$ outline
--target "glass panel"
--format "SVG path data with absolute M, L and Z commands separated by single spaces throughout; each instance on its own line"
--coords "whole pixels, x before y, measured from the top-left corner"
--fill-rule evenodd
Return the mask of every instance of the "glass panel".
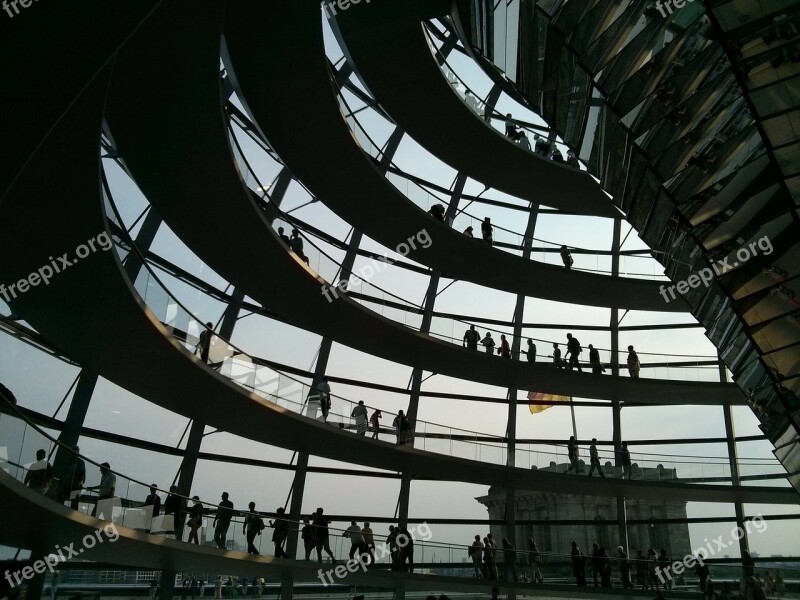
M 507 66 L 506 45 L 507 7 L 506 0 L 501 0 L 495 3 L 494 9 L 493 26 L 493 54 L 492 58 L 495 65 L 502 71 L 506 71 Z

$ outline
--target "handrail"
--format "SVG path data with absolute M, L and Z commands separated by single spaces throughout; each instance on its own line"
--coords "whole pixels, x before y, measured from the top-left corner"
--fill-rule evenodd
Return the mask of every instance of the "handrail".
M 395 165 L 391 165 L 390 172 L 397 174 L 432 194 L 427 188 L 431 188 L 442 194 L 444 189 L 439 185 L 406 172 Z M 493 224 L 493 228 L 510 233 L 523 239 L 527 239 L 555 246 L 551 249 L 539 249 L 543 252 L 556 252 L 563 244 L 527 235 Z M 598 256 L 607 256 L 612 254 L 612 250 L 603 250 L 583 248 L 569 244 L 569 248 L 577 253 Z M 632 258 L 651 259 L 650 248 L 632 251 L 625 251 L 620 255 Z M 463 199 L 478 203 L 485 202 L 486 198 L 461 194 Z M 457 212 L 469 216 L 479 222 L 482 219 L 462 209 L 458 209 Z M 522 213 L 525 209 L 517 207 Z M 598 271 L 606 274 L 610 271 Z M 590 269 L 580 269 L 590 271 Z
M 370 143 L 382 156 L 383 154 L 379 146 L 373 139 L 361 123 L 357 116 L 357 112 L 352 109 L 340 90 L 336 93 L 347 111 L 344 119 L 351 118 Z M 393 170 L 411 184 L 417 187 L 427 194 L 429 194 L 442 202 L 446 202 L 446 200 L 439 198 L 432 192 L 428 190 L 413 179 L 405 178 L 405 172 L 392 162 Z M 552 242 L 525 235 L 503 227 L 493 224 L 493 227 L 501 231 L 505 231 L 522 239 L 530 239 L 558 246 L 563 245 Z M 606 274 L 611 274 L 609 270 L 573 267 L 573 270 L 595 273 Z M 571 248 L 579 249 L 581 254 L 600 256 L 595 250 L 568 246 Z M 483 219 L 469 213 L 464 209 L 459 209 L 458 212 L 478 221 Z M 631 272 L 630 275 L 636 275 L 652 279 L 653 274 L 649 273 L 639 273 Z
M 231 137 L 250 174 L 259 185 L 259 191 L 250 190 L 257 194 L 262 194 L 262 201 L 271 203 L 270 196 L 260 179 L 256 174 L 235 136 L 231 131 Z M 302 229 L 307 224 L 282 212 L 272 203 L 273 210 L 284 216 L 281 218 L 304 232 L 304 238 L 323 256 L 341 268 L 341 264 L 317 246 L 314 242 L 310 240 L 306 231 Z M 351 277 L 360 279 L 362 283 L 374 288 L 404 304 L 418 311 L 422 311 L 421 307 L 368 281 L 359 278 L 355 273 L 351 273 Z M 642 356 L 690 357 L 697 358 L 718 360 L 717 356 L 696 354 L 675 354 L 644 352 L 637 352 Z M 456 344 L 463 341 L 459 338 L 431 332 L 429 335 L 449 340 Z M 513 337 L 512 332 L 485 326 L 481 328 L 494 333 Z M 522 336 L 537 342 L 564 344 L 564 341 L 547 340 L 528 336 Z M 448 318 L 467 327 L 474 324 L 467 320 L 451 317 L 439 317 Z M 596 347 L 597 350 L 611 353 L 612 349 Z M 537 357 L 552 358 L 552 355 L 542 354 L 537 354 Z M 375 298 L 375 303 L 381 303 L 381 299 Z M 649 368 L 644 363 L 641 368 Z M 626 352 L 620 349 L 620 355 Z
M 347 110 L 346 119 L 351 117 L 358 128 L 375 148 L 382 154 L 382 152 L 356 116 L 357 113 L 352 110 L 340 90 L 339 95 L 340 100 Z M 406 176 L 405 172 L 392 162 L 392 173 L 402 178 L 425 193 L 442 202 L 448 202 L 437 196 L 412 178 Z M 507 232 L 522 239 L 530 239 L 561 246 L 561 244 L 538 239 L 492 224 L 493 228 Z M 606 275 L 613 273 L 609 270 L 573 267 L 573 270 Z M 580 249 L 580 254 L 596 256 L 605 256 L 594 249 Z M 458 209 L 457 213 L 463 214 L 480 222 L 482 219 L 468 212 L 464 209 Z M 629 275 L 637 275 L 642 277 L 646 277 L 652 280 L 653 276 L 651 273 L 639 273 L 633 272 Z M 651 258 L 649 257 L 636 257 L 639 258 Z M 495 242 L 495 247 L 499 244 Z
M 171 300 L 188 314 L 194 314 L 170 293 L 168 288 L 155 273 L 149 263 L 141 252 L 124 227 L 120 226 L 119 230 L 125 234 L 129 248 L 137 254 L 143 265 L 154 279 L 169 296 Z M 418 419 L 417 423 L 436 426 L 478 436 L 495 437 L 484 433 Z M 103 174 L 103 184 L 111 207 L 120 225 L 124 222 L 117 208 L 106 179 Z M 271 366 L 271 368 L 288 379 L 303 386 L 313 387 L 293 375 Z M 241 355 L 249 356 L 251 355 L 233 344 L 228 340 L 221 337 L 215 333 L 214 335 L 223 341 Z M 358 402 L 335 394 L 330 394 L 333 397 L 354 405 Z M 397 414 L 387 410 L 379 409 L 391 416 Z M 332 412 L 333 415 L 348 418 L 352 417 Z M 272 395 L 288 402 L 292 401 L 277 395 Z M 374 409 L 376 408 L 365 404 L 367 408 Z M 502 442 L 502 437 L 497 439 Z
M 439 193 L 448 194 L 452 191 L 436 183 L 427 180 L 417 175 L 411 174 L 394 165 L 389 165 L 389 173 L 397 173 L 410 180 L 425 189 L 429 188 Z M 515 205 L 508 202 L 485 197 L 462 193 L 460 198 L 471 203 L 486 204 L 506 208 L 524 213 L 528 211 L 527 206 Z M 652 258 L 648 255 L 653 251 L 649 249 L 641 249 L 637 250 L 620 250 L 620 256 L 632 258 Z M 569 246 L 572 250 L 582 254 L 590 254 L 600 256 L 613 255 L 612 250 L 589 249 L 575 246 Z M 563 244 L 507 230 L 523 238 L 552 245 L 558 248 Z M 545 213 L 548 209 L 540 208 L 540 212 Z M 552 250 L 541 248 L 539 250 L 545 252 Z M 555 247 L 552 251 L 556 251 Z
M 174 303 L 182 309 L 186 314 L 191 315 L 191 311 L 169 292 L 169 288 L 161 281 L 124 227 L 119 227 L 120 231 L 124 232 L 129 249 L 134 251 L 140 259 L 143 266 Z M 505 443 L 507 438 L 429 421 L 417 420 L 418 425 L 440 427 L 449 431 L 460 432 L 468 437 L 480 437 L 493 439 L 495 444 Z M 123 223 L 107 181 L 103 172 L 103 183 L 108 202 L 118 223 Z M 722 462 L 717 463 L 709 462 L 708 458 L 717 458 L 703 455 L 704 462 L 670 460 L 666 462 L 683 464 L 728 465 L 728 457 L 719 457 Z M 269 367 L 290 380 L 302 386 L 312 387 L 297 377 L 280 370 L 274 366 Z M 659 462 L 646 458 L 650 456 L 661 457 L 668 456 L 651 453 L 637 453 L 632 456 L 641 456 L 641 461 L 652 462 Z M 249 356 L 251 355 L 223 338 L 217 336 L 232 348 L 238 354 Z M 269 394 L 276 398 L 297 405 L 302 409 L 306 402 L 298 403 L 288 398 L 275 394 Z M 540 450 L 528 450 L 537 454 L 559 457 L 559 453 Z M 331 394 L 332 397 L 352 405 L 356 405 L 355 401 L 336 394 Z M 605 451 L 599 451 L 604 458 L 615 458 L 613 449 L 607 457 Z M 748 463 L 752 466 L 776 466 L 771 463 Z M 332 411 L 330 414 L 347 419 L 352 418 L 348 415 L 343 415 Z M 693 456 L 668 455 L 680 458 L 696 458 Z M 562 448 L 567 444 L 551 444 L 556 448 Z M 396 414 L 388 410 L 384 412 L 390 416 Z M 477 445 L 487 445 L 480 442 L 468 442 Z M 371 409 L 375 411 L 375 407 L 364 405 Z
M 105 468 L 102 464 L 77 452 L 71 447 L 64 444 L 29 420 L 4 394 L 0 391 L 0 412 L 8 414 L 18 419 L 31 429 L 48 441 L 53 447 L 64 451 L 71 455 L 99 468 Z M 183 503 L 182 515 L 189 516 L 191 507 L 189 502 L 204 506 L 202 517 L 209 517 L 218 513 L 219 505 L 160 488 L 124 474 L 108 467 L 109 472 L 123 479 L 141 486 L 145 491 L 154 488 L 157 493 L 180 498 Z M 244 510 L 233 508 L 231 512 L 231 522 L 238 522 L 236 517 L 245 517 L 249 515 L 272 518 L 285 523 L 293 530 L 297 530 L 306 523 L 302 521 L 294 521 L 284 515 L 269 511 L 254 511 Z M 434 548 L 465 550 L 470 548 L 471 544 L 423 540 L 414 539 L 414 543 L 421 546 Z M 541 558 L 555 558 L 572 559 L 571 554 L 548 551 L 537 551 L 536 554 Z M 517 556 L 535 554 L 528 549 L 512 549 Z M 328 530 L 342 534 L 348 530 L 328 525 Z M 12 464 L 26 471 L 25 467 L 4 459 L 5 464 Z M 621 560 L 617 556 L 607 556 L 607 560 Z M 638 562 L 636 558 L 627 557 L 630 562 Z M 499 546 L 494 551 L 500 551 L 504 549 Z M 584 556 L 587 560 L 592 557 Z M 126 498 L 130 505 L 131 500 Z M 469 564 L 464 568 L 473 566 Z M 140 505 L 144 506 L 143 500 Z

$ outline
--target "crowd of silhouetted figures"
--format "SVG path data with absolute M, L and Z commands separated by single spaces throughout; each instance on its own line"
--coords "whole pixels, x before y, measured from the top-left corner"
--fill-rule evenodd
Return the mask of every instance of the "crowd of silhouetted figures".
M 149 508 L 151 521 L 161 516 L 171 516 L 172 530 L 163 532 L 190 543 L 201 544 L 199 534 L 205 518 L 213 516 L 214 544 L 221 549 L 228 549 L 228 529 L 241 525 L 249 554 L 259 555 L 256 540 L 268 526 L 273 529 L 274 557 L 290 559 L 285 548 L 291 525 L 282 506 L 268 525 L 252 500 L 245 511 L 237 510 L 225 491 L 217 506 L 204 505 L 196 495 L 188 501 L 173 484 L 163 501 L 154 483 L 148 496 L 137 506 Z M 616 563 L 623 589 L 655 590 L 659 599 L 672 588 L 673 579 L 681 579 L 666 551 L 651 548 L 645 553 L 640 550 L 637 558 L 631 560 L 622 545 L 617 547 L 617 556 L 612 558 L 601 544 L 596 542 L 588 557 L 573 540 L 569 556 L 573 576 L 578 586 L 587 586 L 587 563 L 590 567 L 594 586 L 612 588 L 612 565 Z M 24 484 L 61 502 L 69 501 L 76 509 L 81 491 L 97 491 L 94 514 L 98 513 L 101 501 L 115 498 L 117 480 L 108 463 L 100 464 L 101 478 L 99 485 L 84 487 L 85 463 L 75 452 L 63 478 L 57 479 L 43 449 L 36 451 L 37 460 L 26 471 Z M 516 547 L 505 537 L 499 547 L 489 532 L 482 540 L 478 534 L 467 550 L 474 566 L 474 577 L 478 579 L 499 580 L 497 553 L 502 552 L 503 580 L 518 583 L 544 583 L 541 567 L 547 554 L 540 552 L 533 538 L 529 538 L 524 558 L 520 561 Z M 306 561 L 315 553 L 317 561 L 323 562 L 323 551 L 334 564 L 337 560 L 330 546 L 329 519 L 321 506 L 302 522 L 299 531 Z M 770 572 L 756 573 L 754 560 L 744 551 L 742 562 L 745 586 L 745 598 L 760 600 L 775 592 L 781 597 L 785 584 L 779 571 L 774 579 Z M 392 570 L 414 572 L 414 534 L 403 527 L 390 526 L 385 545 Z M 340 534 L 351 542 L 349 559 L 363 562 L 365 569 L 377 563 L 375 535 L 367 521 L 361 527 L 354 521 Z M 699 552 L 693 560 L 704 599 L 733 598 L 727 583 L 716 584 Z M 631 458 L 624 442 L 617 451 L 624 478 L 631 478 Z M 579 470 L 577 441 L 573 435 L 568 442 L 569 467 L 567 472 Z M 603 477 L 594 438 L 590 446 L 591 467 L 589 477 L 596 468 Z M 221 584 L 218 577 L 215 587 L 216 598 Z M 110 514 L 102 514 L 108 521 Z
M 673 562 L 664 548 L 659 551 L 652 547 L 645 551 L 640 550 L 635 558 L 630 557 L 623 546 L 617 546 L 615 556 L 611 557 L 603 544 L 594 541 L 590 556 L 584 553 L 576 541 L 572 541 L 568 555 L 540 551 L 533 537 L 528 538 L 526 552 L 520 558 L 515 547 L 507 538 L 503 538 L 500 548 L 490 533 L 483 537 L 476 535 L 467 553 L 473 562 L 474 579 L 541 584 L 546 582 L 541 569 L 549 560 L 558 563 L 568 557 L 571 573 L 575 584 L 580 587 L 588 586 L 587 573 L 590 569 L 594 587 L 613 588 L 615 579 L 623 589 L 654 591 L 658 600 L 672 590 L 674 584 L 686 587 L 686 578 L 693 570 L 703 600 L 732 600 L 740 597 L 749 600 L 759 600 L 776 595 L 782 598 L 787 587 L 779 570 L 773 578 L 771 571 L 757 572 L 754 561 L 748 552 L 743 552 L 742 565 L 743 596 L 734 595 L 729 582 L 714 580 L 704 554 L 699 551 L 691 557 Z M 502 577 L 498 570 L 498 555 L 502 558 Z
M 484 242 L 491 246 L 495 245 L 494 234 L 494 226 L 492 225 L 490 217 L 485 217 L 481 223 L 481 237 Z M 438 221 L 446 223 L 448 219 L 444 205 L 440 203 L 436 203 L 429 209 L 428 214 Z M 571 270 L 574 262 L 570 248 L 565 245 L 561 245 L 559 252 L 563 265 L 566 270 Z M 474 228 L 470 225 L 464 229 L 463 233 L 466 237 L 475 238 Z
M 493 355 L 496 349 L 497 354 L 506 359 L 512 359 L 512 349 L 505 335 L 501 333 L 499 347 L 488 330 L 483 338 L 472 324 L 463 337 L 463 346 L 472 350 L 478 350 L 479 345 L 484 346 L 486 354 Z M 552 354 L 548 356 L 556 368 L 571 370 L 575 368 L 579 371 L 583 371 L 580 359 L 583 349 L 579 340 L 570 333 L 567 332 L 566 357 L 564 357 L 558 343 L 552 343 Z M 594 374 L 603 374 L 606 370 L 600 359 L 599 350 L 589 343 L 588 348 L 588 365 Z M 633 346 L 629 344 L 626 365 L 631 378 L 638 379 L 641 367 L 638 355 Z M 529 363 L 535 363 L 537 356 L 537 346 L 531 338 L 527 340 L 527 350 L 523 351 Z

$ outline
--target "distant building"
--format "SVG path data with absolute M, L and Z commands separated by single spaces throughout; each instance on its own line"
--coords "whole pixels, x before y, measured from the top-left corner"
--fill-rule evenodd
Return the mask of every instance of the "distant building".
M 522 551 L 527 538 L 533 537 L 540 551 L 568 555 L 572 539 L 577 541 L 584 553 L 590 554 L 593 541 L 606 547 L 612 557 L 618 545 L 616 498 L 546 492 L 521 491 L 515 493 L 515 520 L 592 521 L 593 524 L 559 525 L 539 524 L 520 524 L 516 525 L 515 546 Z M 644 524 L 628 524 L 629 554 L 634 558 L 640 549 L 646 553 L 649 548 L 666 549 L 669 557 L 680 557 L 692 553 L 688 524 L 645 523 L 650 519 L 687 519 L 686 503 L 655 497 L 651 499 L 627 499 L 626 504 L 627 521 L 644 520 Z M 506 493 L 504 488 L 491 486 L 488 494 L 475 499 L 487 507 L 489 520 L 505 520 Z M 640 468 L 634 465 L 634 479 L 659 480 L 676 478 L 675 469 L 655 468 Z M 491 524 L 490 531 L 498 541 L 505 537 L 505 526 Z M 542 471 L 565 472 L 568 465 L 553 463 Z M 604 471 L 607 477 L 614 477 L 614 467 L 607 462 Z M 577 477 L 571 474 L 564 477 Z

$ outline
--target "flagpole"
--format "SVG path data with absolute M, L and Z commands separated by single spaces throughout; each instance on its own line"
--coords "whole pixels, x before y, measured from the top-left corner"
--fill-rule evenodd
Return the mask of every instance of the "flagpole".
M 576 460 L 579 454 L 578 450 L 577 441 L 578 440 L 576 422 L 574 404 L 572 395 L 570 398 L 570 405 L 572 421 L 573 433 L 574 437 L 576 441 Z M 577 469 L 576 472 L 577 475 Z
M 576 440 L 578 439 L 575 412 L 574 405 L 572 397 L 570 395 L 570 404 L 571 414 L 572 420 L 573 434 Z

